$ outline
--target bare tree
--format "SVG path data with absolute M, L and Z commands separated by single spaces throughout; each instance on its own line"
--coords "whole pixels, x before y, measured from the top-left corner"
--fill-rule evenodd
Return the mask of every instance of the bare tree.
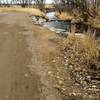
M 34 0 L 34 1 L 36 5 L 40 10 L 44 10 L 45 6 L 45 4 L 46 0 Z
M 21 5 L 22 7 L 26 7 L 32 5 L 33 4 L 37 5 L 37 7 L 41 10 L 45 9 L 44 8 L 45 2 L 47 0 L 0 0 L 0 5 L 3 5 L 8 6 L 12 4 L 13 5 Z
M 58 0 L 53 0 L 55 3 L 56 7 L 59 11 L 60 13 L 62 10 L 62 6 L 64 10 L 71 9 L 71 10 L 76 9 L 80 11 L 80 12 L 83 16 L 84 17 L 88 16 L 93 17 L 96 15 L 98 10 L 100 6 L 100 0 L 59 0 L 59 3 Z M 86 18 L 85 19 L 86 21 Z

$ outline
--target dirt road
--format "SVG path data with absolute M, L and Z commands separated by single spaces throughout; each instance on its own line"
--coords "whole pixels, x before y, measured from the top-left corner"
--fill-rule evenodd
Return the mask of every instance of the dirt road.
M 58 92 L 52 87 L 52 83 L 48 79 L 47 74 L 51 67 L 52 66 L 46 62 L 48 61 L 54 57 L 56 53 L 60 53 L 59 52 L 56 45 L 52 42 L 51 41 L 55 38 L 57 38 L 56 35 L 51 33 L 47 30 L 46 29 L 46 33 L 42 27 L 34 26 L 32 22 L 31 23 L 31 19 L 28 14 L 20 13 L 12 13 L 8 12 L 10 13 L 0 13 L 0 100 L 62 100 Z

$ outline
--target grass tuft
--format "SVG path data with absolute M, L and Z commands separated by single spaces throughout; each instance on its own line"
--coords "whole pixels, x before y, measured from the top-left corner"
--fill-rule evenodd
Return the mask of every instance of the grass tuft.
M 69 36 L 66 42 L 66 49 L 65 47 L 66 54 L 69 60 L 69 64 L 70 63 L 73 65 L 79 65 L 82 69 L 82 66 L 85 66 L 87 68 L 91 68 L 91 66 L 94 67 L 96 67 L 97 70 L 100 66 L 100 43 L 96 40 L 95 39 L 93 36 L 89 35 L 88 35 L 83 38 L 79 38 L 73 34 Z

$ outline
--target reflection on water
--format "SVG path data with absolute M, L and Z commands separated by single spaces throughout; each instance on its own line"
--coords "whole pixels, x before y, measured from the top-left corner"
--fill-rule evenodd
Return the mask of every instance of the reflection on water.
M 51 21 L 53 22 L 49 22 L 45 24 L 49 27 L 53 27 L 57 29 L 63 29 L 67 30 L 69 23 L 65 21 Z
M 38 16 L 33 16 L 32 20 L 34 21 L 34 24 L 41 25 L 42 25 L 52 31 L 55 31 L 53 32 L 64 34 L 62 35 L 67 36 L 70 28 L 70 22 L 65 20 L 61 20 L 55 16 L 55 12 L 50 12 L 45 15 L 48 17 L 48 21 L 45 21 L 47 20 L 42 17 Z
M 55 31 L 56 29 L 59 33 L 59 31 L 63 32 L 68 31 L 70 26 L 70 22 L 58 19 L 55 15 L 55 12 L 50 12 L 46 14 L 47 18 L 48 16 L 49 22 L 45 23 L 44 26 Z
M 55 12 L 50 12 L 45 15 L 48 17 L 49 21 L 57 20 L 59 19 L 55 16 Z

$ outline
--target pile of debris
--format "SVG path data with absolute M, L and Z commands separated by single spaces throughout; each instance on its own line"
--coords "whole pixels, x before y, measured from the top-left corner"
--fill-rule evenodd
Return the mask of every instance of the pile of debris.
M 44 16 L 34 16 L 33 15 L 32 20 L 34 23 L 34 24 L 39 25 L 41 25 L 47 21 L 47 18 L 46 20 Z

